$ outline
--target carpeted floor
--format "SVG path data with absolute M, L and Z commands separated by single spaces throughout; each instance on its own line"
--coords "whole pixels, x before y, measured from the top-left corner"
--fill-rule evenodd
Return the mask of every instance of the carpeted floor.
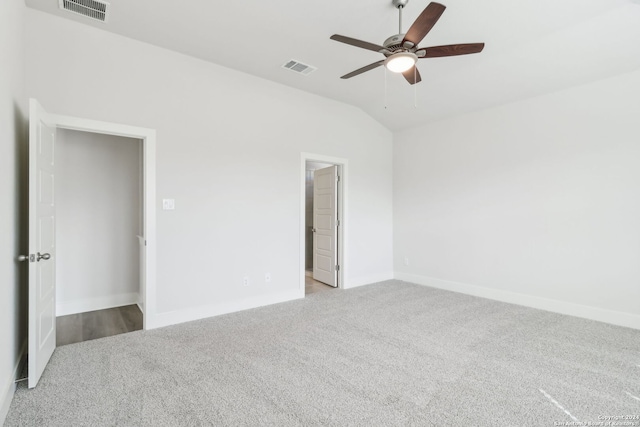
M 549 426 L 604 421 L 603 417 L 640 415 L 640 335 L 639 331 L 395 281 L 390 281 L 350 290 L 334 290 L 308 295 L 305 299 L 150 331 L 141 331 L 57 348 L 37 388 L 30 391 L 21 383 L 13 401 L 5 426 L 134 426 L 267 426 L 355 425 L 360 426 Z

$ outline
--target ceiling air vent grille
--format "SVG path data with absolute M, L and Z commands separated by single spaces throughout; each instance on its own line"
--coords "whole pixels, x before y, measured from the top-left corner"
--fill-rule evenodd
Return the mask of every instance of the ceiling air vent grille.
M 312 72 L 317 70 L 317 68 L 300 62 L 295 60 L 291 60 L 284 64 L 283 63 L 283 68 L 285 68 L 300 74 L 307 75 Z
M 106 22 L 107 18 L 107 14 L 109 7 L 109 3 L 95 0 L 59 0 L 59 7 L 62 9 L 85 16 L 98 21 Z

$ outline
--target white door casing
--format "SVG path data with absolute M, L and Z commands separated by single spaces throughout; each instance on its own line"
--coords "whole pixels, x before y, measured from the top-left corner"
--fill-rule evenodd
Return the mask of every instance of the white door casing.
M 50 114 L 58 128 L 86 132 L 119 136 L 142 140 L 142 195 L 143 200 L 142 207 L 142 235 L 138 237 L 140 245 L 140 261 L 141 265 L 140 278 L 141 306 L 143 313 L 143 330 L 151 329 L 164 325 L 157 323 L 156 308 L 156 216 L 155 204 L 156 198 L 156 182 L 155 161 L 156 131 L 152 129 L 68 116 Z
M 56 127 L 48 115 L 36 100 L 30 99 L 29 134 L 29 272 L 28 276 L 29 290 L 29 308 L 28 367 L 29 373 L 28 388 L 35 387 L 56 347 L 55 282 L 56 247 L 55 242 L 55 196 L 54 187 L 55 169 L 54 158 Z
M 334 287 L 338 286 L 337 250 L 338 246 L 337 218 L 338 210 L 338 166 L 333 166 L 326 168 L 314 171 L 313 242 L 313 278 Z

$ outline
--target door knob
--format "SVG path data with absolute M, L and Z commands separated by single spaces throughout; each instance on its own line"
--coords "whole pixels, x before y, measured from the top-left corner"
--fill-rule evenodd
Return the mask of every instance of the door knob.
M 22 262 L 27 261 L 29 260 L 29 256 L 27 255 L 19 255 L 17 258 L 18 261 Z
M 40 254 L 40 252 L 38 252 L 37 255 L 37 260 L 38 262 L 43 259 L 45 260 L 49 260 L 50 258 L 50 254 L 48 253 Z
M 316 230 L 315 228 L 314 228 L 312 228 L 312 232 L 314 232 L 315 234 Z

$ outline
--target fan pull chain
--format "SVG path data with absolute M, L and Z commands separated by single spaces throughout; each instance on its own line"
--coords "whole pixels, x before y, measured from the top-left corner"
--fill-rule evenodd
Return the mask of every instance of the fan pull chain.
M 414 108 L 418 109 L 417 108 L 417 83 L 414 83 L 413 88 L 414 86 Z M 418 81 L 417 80 L 417 66 L 414 66 L 414 82 Z
M 387 70 L 385 65 L 384 70 L 384 108 L 386 111 L 387 107 Z

